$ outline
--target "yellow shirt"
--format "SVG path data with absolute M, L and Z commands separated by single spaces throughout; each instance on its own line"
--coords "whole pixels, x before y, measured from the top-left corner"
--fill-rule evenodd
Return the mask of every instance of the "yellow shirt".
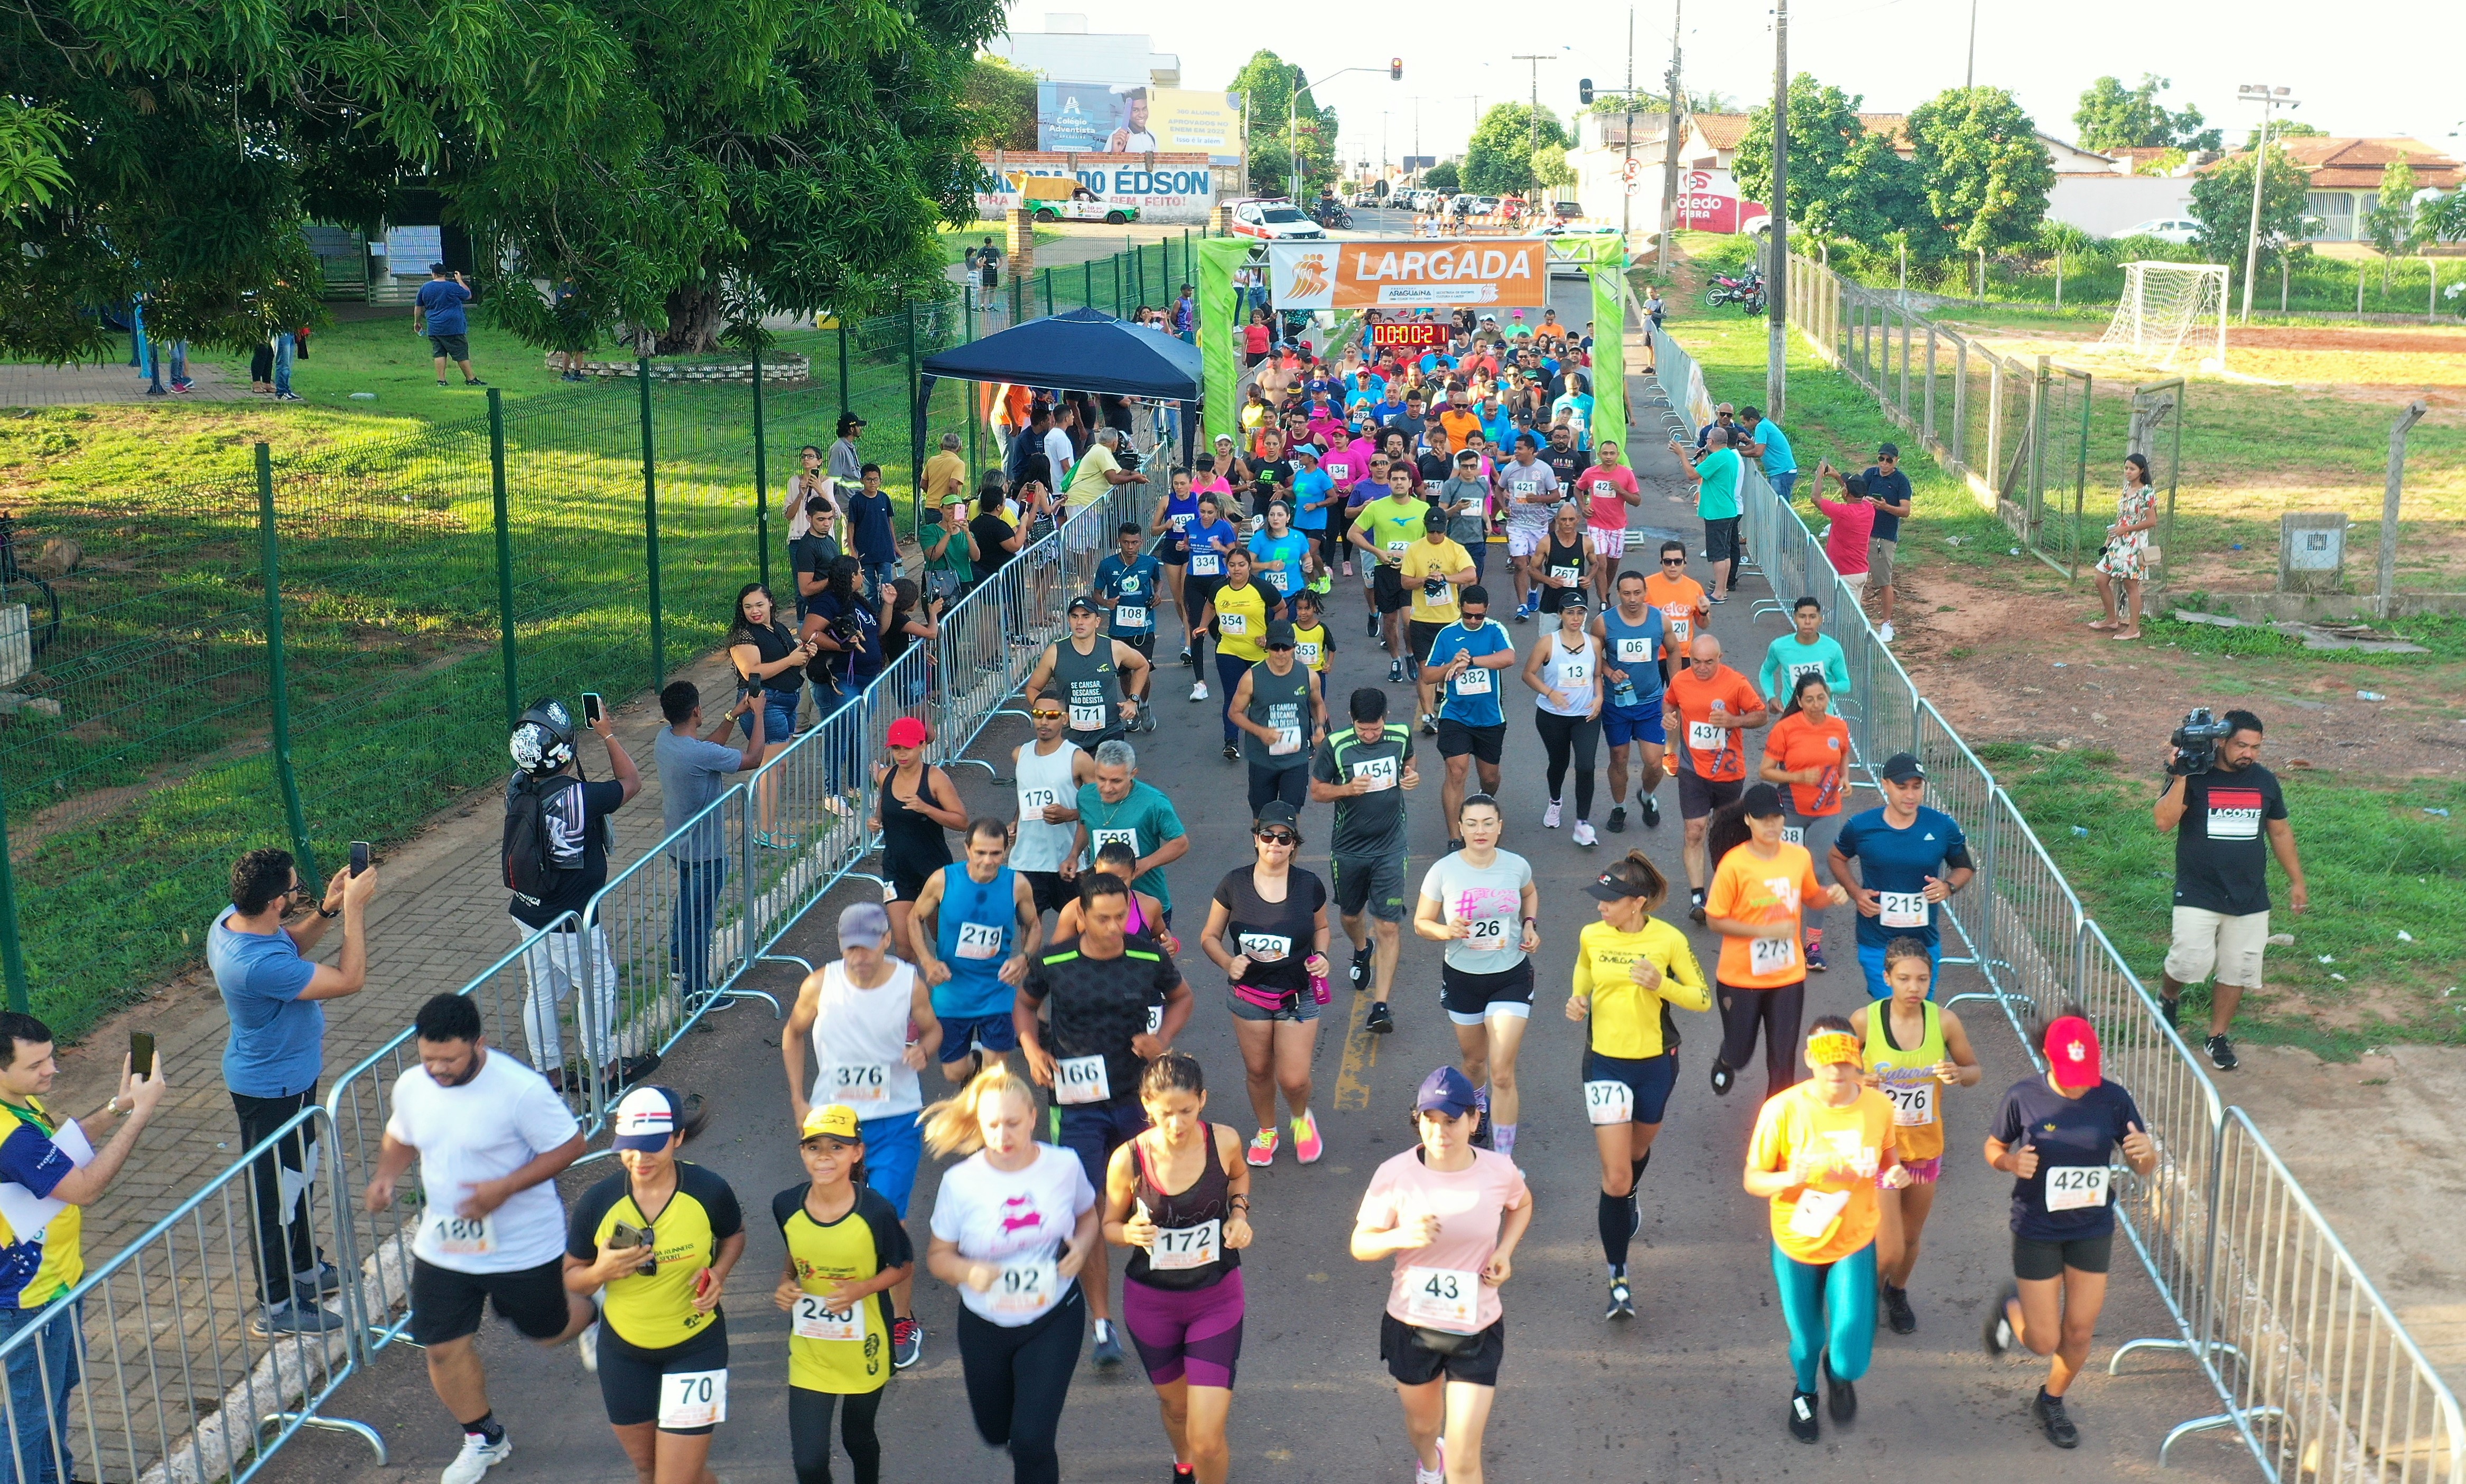
M 1217 614 L 1218 654 L 1238 658 L 1254 663 L 1265 660 L 1265 651 L 1261 646 L 1267 627 L 1267 593 L 1255 578 L 1239 590 L 1228 584 L 1217 590 L 1212 600 Z
M 1410 618 L 1413 621 L 1440 626 L 1456 621 L 1459 616 L 1458 590 L 1450 581 L 1442 599 L 1432 599 L 1424 590 L 1424 580 L 1432 576 L 1451 577 L 1474 565 L 1468 552 L 1453 539 L 1443 539 L 1435 546 L 1425 539 L 1413 543 L 1404 553 L 1401 564 L 1401 577 L 1411 599 Z
M 1788 1169 L 1796 1157 L 1810 1152 L 1830 1159 L 1829 1167 L 1805 1183 L 1770 1198 L 1770 1224 L 1774 1243 L 1790 1258 L 1810 1265 L 1829 1263 L 1853 1254 L 1872 1240 L 1880 1219 L 1875 1180 L 1886 1152 L 1896 1150 L 1891 1101 L 1872 1090 L 1863 1089 L 1850 1107 L 1835 1109 L 1822 1102 L 1816 1082 L 1800 1082 L 1767 1101 L 1760 1112 L 1745 1164 L 1749 1170 L 1772 1173 Z
M 801 1293 L 826 1296 L 845 1280 L 863 1281 L 913 1260 L 912 1247 L 887 1199 L 860 1184 L 856 1203 L 846 1215 L 827 1225 L 817 1221 L 804 1207 L 809 1187 L 801 1183 L 774 1196 L 772 1214 L 781 1230 Z M 818 1305 L 802 1306 L 790 1316 L 789 1362 L 791 1386 L 841 1395 L 869 1393 L 886 1385 L 890 1373 L 891 1309 L 886 1290 L 838 1315 Z
M 1306 667 L 1324 675 L 1331 663 L 1326 640 L 1326 628 L 1321 624 L 1305 627 L 1296 625 L 1293 631 L 1296 647 L 1296 659 Z
M 603 1323 L 619 1340 L 639 1350 L 667 1350 L 710 1332 L 720 1311 L 699 1312 L 691 1304 L 698 1273 L 714 1263 L 720 1244 L 743 1230 L 741 1212 L 732 1191 L 719 1176 L 701 1166 L 678 1159 L 676 1189 L 653 1221 L 633 1202 L 628 1175 L 619 1170 L 585 1192 L 569 1220 L 568 1255 L 585 1262 L 595 1258 L 620 1222 L 652 1234 L 655 1259 L 650 1268 L 611 1281 L 604 1288 Z
M 1603 1056 L 1626 1060 L 1646 1060 L 1663 1055 L 1662 1007 L 1665 1002 L 1696 1011 L 1709 1011 L 1713 1003 L 1707 980 L 1683 933 L 1669 924 L 1648 916 L 1640 932 L 1624 933 L 1600 920 L 1581 929 L 1573 973 L 1572 995 L 1590 999 L 1588 1041 L 1590 1048 Z M 1658 990 L 1647 990 L 1631 981 L 1628 968 L 1639 958 L 1650 960 L 1663 974 Z
M 926 461 L 921 473 L 921 482 L 927 497 L 935 497 L 966 489 L 967 463 L 962 456 L 953 451 L 940 451 Z
M 1111 451 L 1100 442 L 1092 444 L 1073 467 L 1066 498 L 1069 503 L 1078 504 L 1097 499 L 1109 492 L 1111 485 L 1106 475 L 1119 470 L 1121 466 Z

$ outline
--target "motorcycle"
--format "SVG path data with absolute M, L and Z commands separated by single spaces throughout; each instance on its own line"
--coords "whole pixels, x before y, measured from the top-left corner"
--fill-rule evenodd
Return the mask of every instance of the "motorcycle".
M 1760 313 L 1763 286 L 1760 274 L 1750 268 L 1741 278 L 1715 275 L 1705 293 L 1706 306 L 1716 308 L 1727 304 L 1740 304 L 1751 314 Z
M 1331 199 L 1322 199 L 1312 214 L 1313 219 L 1326 230 L 1352 230 L 1354 222 L 1349 211 L 1338 202 Z

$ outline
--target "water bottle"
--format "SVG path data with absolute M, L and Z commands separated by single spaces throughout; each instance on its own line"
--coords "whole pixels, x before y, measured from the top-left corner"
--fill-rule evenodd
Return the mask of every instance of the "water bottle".
M 1311 989 L 1316 1004 L 1324 1006 L 1330 1003 L 1332 998 L 1329 981 L 1323 975 L 1311 974 L 1310 978 Z

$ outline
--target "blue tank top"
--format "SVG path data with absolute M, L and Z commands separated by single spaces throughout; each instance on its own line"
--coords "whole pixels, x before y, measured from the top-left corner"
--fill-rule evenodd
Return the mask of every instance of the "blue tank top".
M 950 978 L 930 992 L 936 1017 L 966 1019 L 1009 1014 L 1016 991 L 998 977 L 1002 963 L 1012 955 L 1018 928 L 1013 869 L 1005 865 L 991 883 L 977 883 L 969 876 L 964 863 L 954 863 L 943 869 L 943 899 L 937 914 L 937 955 L 950 970 Z
M 1183 544 L 1187 528 L 1198 523 L 1199 495 L 1194 492 L 1187 496 L 1168 495 L 1165 515 L 1165 524 L 1172 542 Z
M 1606 663 L 1625 671 L 1630 678 L 1624 684 L 1614 683 L 1609 686 L 1608 704 L 1623 708 L 1660 708 L 1664 687 L 1658 663 L 1666 649 L 1666 631 L 1663 615 L 1658 609 L 1649 609 L 1643 623 L 1625 623 L 1615 603 L 1603 614 L 1607 647 Z

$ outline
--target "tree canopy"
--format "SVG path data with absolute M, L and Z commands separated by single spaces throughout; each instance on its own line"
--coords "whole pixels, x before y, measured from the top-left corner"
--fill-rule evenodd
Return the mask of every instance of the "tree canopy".
M 1316 104 L 1301 67 L 1284 60 L 1274 52 L 1264 48 L 1256 51 L 1228 85 L 1228 91 L 1242 93 L 1248 101 L 1252 190 L 1278 195 L 1288 191 L 1297 153 L 1305 193 L 1333 182 L 1337 174 L 1334 148 L 1340 124 L 1335 110 Z
M 1524 102 L 1503 102 L 1489 108 L 1471 135 L 1461 169 L 1463 189 L 1476 193 L 1499 195 L 1529 192 L 1535 186 L 1534 167 L 1536 150 L 1555 146 L 1562 150 L 1574 143 L 1553 111 L 1544 108 L 1536 112 Z
M 2043 218 L 2053 183 L 2052 165 L 2037 138 L 2034 123 L 2008 91 L 1992 87 L 1949 88 L 1909 113 L 1907 126 L 1915 147 L 1912 161 L 1928 212 L 1936 225 L 1962 250 L 1995 250 L 2030 241 Z
M 2192 177 L 2190 211 L 2202 225 L 2191 243 L 2210 262 L 2228 264 L 2237 275 L 2242 272 L 2248 240 L 2253 183 L 2253 153 L 2244 152 L 2230 157 Z M 2279 151 L 2271 150 L 2261 197 L 2259 267 L 2264 271 L 2307 236 L 2305 214 L 2309 177 Z
M 1936 232 L 1913 166 L 1894 152 L 1892 140 L 1868 131 L 1856 115 L 1862 99 L 1801 72 L 1792 79 L 1789 95 L 1788 217 L 1792 232 L 1812 238 L 1873 246 L 1905 230 L 1911 234 L 1914 251 Z M 1771 201 L 1772 109 L 1768 102 L 1755 110 L 1735 156 L 1734 173 L 1744 197 Z
M 1454 191 L 1460 188 L 1460 171 L 1457 163 L 1446 159 L 1424 170 L 1420 177 L 1421 185 L 1431 190 Z
M 966 103 L 975 119 L 971 142 L 978 148 L 1034 152 L 1038 148 L 1037 89 L 1042 74 L 1019 67 L 1004 57 L 981 53 L 972 59 L 966 88 Z
M 2204 117 L 2195 105 L 2171 113 L 2158 98 L 2172 85 L 2169 79 L 2144 73 L 2139 86 L 2127 89 L 2117 77 L 2100 77 L 2082 92 L 2074 119 L 2082 147 L 2093 150 L 2130 148 L 2181 148 L 2186 150 L 2215 150 L 2222 145 L 2220 129 L 2205 126 Z

